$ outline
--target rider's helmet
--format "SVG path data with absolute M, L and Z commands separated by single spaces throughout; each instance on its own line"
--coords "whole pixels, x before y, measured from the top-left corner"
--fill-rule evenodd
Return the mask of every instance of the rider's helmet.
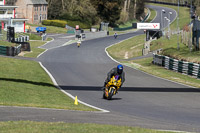
M 123 72 L 123 65 L 119 64 L 117 67 L 117 73 L 120 74 Z

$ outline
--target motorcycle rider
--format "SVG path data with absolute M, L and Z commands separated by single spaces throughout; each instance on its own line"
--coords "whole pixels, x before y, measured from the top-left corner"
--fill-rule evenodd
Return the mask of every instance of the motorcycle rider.
M 112 77 L 118 75 L 119 77 L 120 79 L 121 77 L 121 86 L 122 86 L 125 80 L 125 72 L 123 70 L 123 65 L 119 64 L 118 66 L 109 71 L 107 75 L 107 79 L 105 80 L 103 90 L 105 89 L 106 84 L 110 81 Z
M 115 31 L 114 36 L 116 40 L 117 37 L 117 33 Z

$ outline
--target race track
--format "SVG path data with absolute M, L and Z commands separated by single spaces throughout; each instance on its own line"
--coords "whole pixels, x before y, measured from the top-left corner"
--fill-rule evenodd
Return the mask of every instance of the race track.
M 125 66 L 124 68 L 126 75 L 126 80 L 123 87 L 122 87 L 117 95 L 112 98 L 114 99 L 109 101 L 102 99 L 102 93 L 101 88 L 103 85 L 107 72 L 118 64 L 109 57 L 105 51 L 107 47 L 121 41 L 144 33 L 141 31 L 136 31 L 136 32 L 120 35 L 115 40 L 113 36 L 84 41 L 83 41 L 80 48 L 77 48 L 76 44 L 69 45 L 52 49 L 50 49 L 38 58 L 38 62 L 39 60 L 53 76 L 60 87 L 67 92 L 74 96 L 78 96 L 78 99 L 84 102 L 97 107 L 110 111 L 110 113 L 104 113 L 74 112 L 77 115 L 73 115 L 73 112 L 68 111 L 73 117 L 73 122 L 84 122 L 88 123 L 92 122 L 101 123 L 121 125 L 139 126 L 143 127 L 159 129 L 193 131 L 200 132 L 200 95 L 199 90 L 183 85 L 162 79 L 152 76 L 140 71 Z M 168 16 L 167 12 L 172 11 L 171 21 L 175 19 L 176 15 L 175 11 L 168 8 L 152 6 L 157 12 L 157 16 L 153 22 L 160 22 L 160 14 L 162 9 L 166 10 L 166 16 Z M 61 111 L 59 116 L 55 110 L 55 114 L 51 113 L 55 118 L 56 121 L 64 121 L 69 122 L 70 117 L 64 113 L 66 111 Z M 43 117 L 40 118 L 46 121 L 54 121 Z M 46 116 L 43 109 L 42 111 L 37 113 Z M 110 120 L 109 117 L 115 117 Z M 56 39 L 52 43 L 56 43 Z

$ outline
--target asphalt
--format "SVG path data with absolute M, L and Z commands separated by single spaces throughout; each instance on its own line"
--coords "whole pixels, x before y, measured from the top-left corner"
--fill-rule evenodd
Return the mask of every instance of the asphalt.
M 117 95 L 112 98 L 114 99 L 109 101 L 102 99 L 102 95 L 101 88 L 106 77 L 107 72 L 118 64 L 111 59 L 105 52 L 106 47 L 114 44 L 131 37 L 143 34 L 143 31 L 139 31 L 121 35 L 116 39 L 112 36 L 90 40 L 82 42 L 81 47 L 77 48 L 76 44 L 73 44 L 61 47 L 50 49 L 38 58 L 37 60 L 41 62 L 53 76 L 56 80 L 59 86 L 65 91 L 75 96 L 78 96 L 78 99 L 87 103 L 110 111 L 109 113 L 84 112 L 60 110 L 26 108 L 4 107 L 0 107 L 0 121 L 17 120 L 51 121 L 98 123 L 120 125 L 138 126 L 148 128 L 170 130 L 178 130 L 196 132 L 200 132 L 200 103 L 199 90 L 197 89 L 173 82 L 155 77 L 135 69 L 130 68 L 125 66 L 126 80 L 123 87 L 122 87 Z M 154 6 L 153 8 L 157 11 L 157 16 L 153 22 L 160 22 L 160 14 L 162 9 L 166 9 L 166 12 L 173 11 L 171 18 L 173 20 L 176 16 L 174 10 Z M 51 43 L 57 43 L 56 39 Z

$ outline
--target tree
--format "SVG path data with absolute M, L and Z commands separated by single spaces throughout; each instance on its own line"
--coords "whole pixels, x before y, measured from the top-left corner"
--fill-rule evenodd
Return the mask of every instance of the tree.
M 86 23 L 95 24 L 95 23 L 100 21 L 109 22 L 111 26 L 115 26 L 119 19 L 122 23 L 129 20 L 130 19 L 139 18 L 139 17 L 144 11 L 144 0 L 46 0 L 49 4 L 48 13 L 48 18 L 51 19 L 63 19 L 76 21 L 80 21 Z
M 109 22 L 111 26 L 112 25 L 113 26 L 118 19 L 119 21 L 121 11 L 122 11 L 123 0 L 91 0 L 92 4 L 94 5 L 97 10 L 97 13 L 98 15 L 101 19 L 103 21 Z
M 49 1 L 48 14 L 48 18 L 51 19 L 57 19 L 59 15 L 60 13 L 61 15 L 62 10 L 60 10 L 61 5 L 62 7 L 60 0 L 47 0 Z

